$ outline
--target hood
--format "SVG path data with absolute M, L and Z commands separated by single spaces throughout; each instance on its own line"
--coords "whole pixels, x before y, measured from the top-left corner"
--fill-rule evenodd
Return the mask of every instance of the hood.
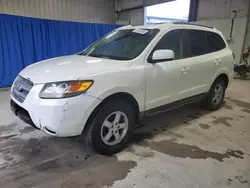
M 95 74 L 101 72 L 113 70 L 122 68 L 128 66 L 129 62 L 106 59 L 92 57 L 86 56 L 74 55 L 70 55 L 72 56 L 67 56 L 50 59 L 33 64 L 25 68 L 20 74 L 22 77 L 27 78 L 36 84 L 39 83 L 44 83 L 62 81 L 73 80 L 77 80 L 92 74 Z M 86 79 L 92 79 L 90 77 Z

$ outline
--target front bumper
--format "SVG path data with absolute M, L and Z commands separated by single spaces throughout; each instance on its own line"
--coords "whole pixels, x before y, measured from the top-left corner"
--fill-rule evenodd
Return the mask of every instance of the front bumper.
M 12 112 L 22 120 L 26 123 L 32 126 L 37 129 L 39 129 L 33 122 L 28 112 L 29 111 L 27 111 L 18 105 L 11 99 L 10 103 L 11 109 Z
M 49 134 L 54 136 L 63 137 L 76 136 L 81 134 L 83 130 L 88 118 L 92 112 L 101 101 L 101 100 L 86 94 L 70 98 L 62 99 L 43 99 L 39 98 L 39 93 L 44 85 L 38 84 L 33 87 L 27 96 L 23 103 L 21 103 L 12 96 L 11 97 L 11 108 L 14 113 L 21 119 L 25 122 Z

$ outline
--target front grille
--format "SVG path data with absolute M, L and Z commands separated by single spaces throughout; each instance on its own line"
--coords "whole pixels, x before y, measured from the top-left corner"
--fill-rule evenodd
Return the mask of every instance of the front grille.
M 28 94 L 32 88 L 34 84 L 31 81 L 20 76 L 19 75 L 13 85 L 12 90 L 12 96 L 17 100 L 22 103 L 26 98 Z

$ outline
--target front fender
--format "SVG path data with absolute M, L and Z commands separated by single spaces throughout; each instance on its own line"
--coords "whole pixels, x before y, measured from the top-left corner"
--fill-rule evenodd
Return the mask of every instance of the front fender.
M 142 66 L 130 66 L 132 67 L 127 67 L 123 69 L 118 70 L 109 72 L 105 72 L 94 75 L 93 76 L 87 78 L 94 80 L 94 83 L 92 87 L 86 92 L 90 95 L 102 100 L 114 94 L 119 93 L 127 93 L 131 95 L 135 98 L 138 103 L 140 111 L 144 111 L 145 87 L 145 82 L 144 67 Z

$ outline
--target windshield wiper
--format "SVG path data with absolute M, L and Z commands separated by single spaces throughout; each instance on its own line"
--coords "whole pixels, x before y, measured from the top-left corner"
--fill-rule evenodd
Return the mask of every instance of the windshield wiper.
M 98 54 L 90 54 L 87 56 L 96 57 L 107 59 L 111 59 L 110 58 L 104 55 Z
M 131 60 L 129 58 L 121 57 L 113 56 L 109 55 L 95 54 L 97 53 L 93 54 L 88 54 L 88 56 L 95 57 L 103 58 L 106 59 L 121 60 Z

